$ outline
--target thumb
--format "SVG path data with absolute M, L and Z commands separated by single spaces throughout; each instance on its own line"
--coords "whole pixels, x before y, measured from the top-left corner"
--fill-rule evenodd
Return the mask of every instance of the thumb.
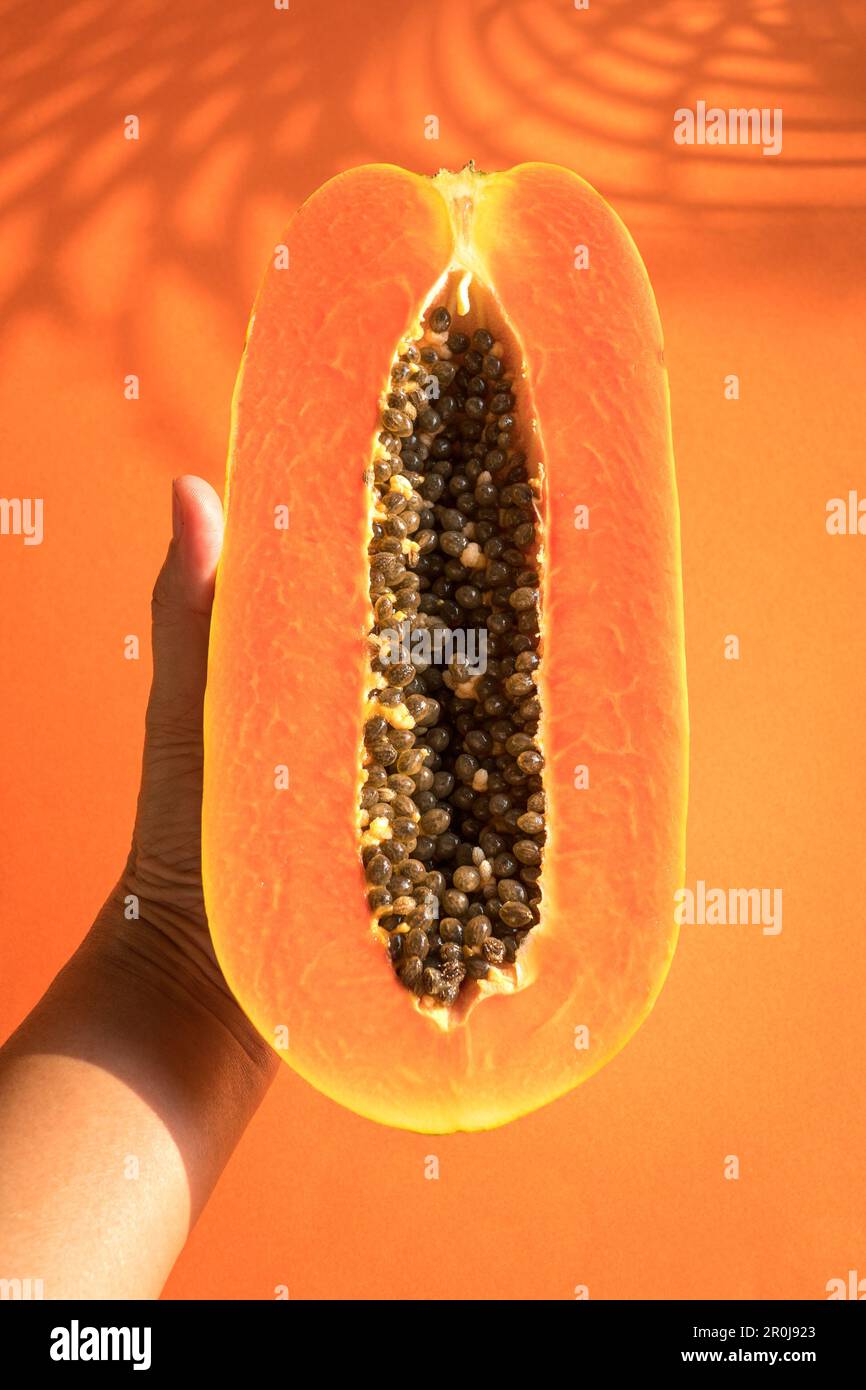
M 148 723 L 191 730 L 201 726 L 204 691 L 206 682 L 208 639 L 216 569 L 222 543 L 223 521 L 221 501 L 209 482 L 189 474 L 174 480 L 172 492 L 172 541 L 153 590 L 152 617 L 153 678 L 148 707 Z

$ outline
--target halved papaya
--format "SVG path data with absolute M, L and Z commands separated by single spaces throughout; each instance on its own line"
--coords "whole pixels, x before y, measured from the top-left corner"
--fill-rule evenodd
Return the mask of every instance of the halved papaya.
M 225 542 L 217 579 L 206 704 L 203 868 L 207 909 L 220 962 L 239 1002 L 289 1064 L 322 1092 L 368 1118 L 425 1133 L 498 1126 L 564 1094 L 616 1055 L 651 1010 L 675 950 L 674 892 L 682 881 L 687 767 L 687 723 L 677 503 L 661 327 L 646 271 L 625 226 L 590 185 L 561 167 L 529 163 L 496 175 L 468 169 L 427 179 L 387 165 L 361 167 L 330 180 L 295 215 L 256 301 L 234 399 Z

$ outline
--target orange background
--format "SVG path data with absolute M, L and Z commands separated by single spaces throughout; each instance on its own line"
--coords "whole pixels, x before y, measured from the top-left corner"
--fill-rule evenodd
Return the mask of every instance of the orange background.
M 16 1025 L 78 941 L 120 870 L 131 830 L 146 692 L 149 591 L 168 539 L 170 477 L 194 470 L 221 486 L 232 383 L 259 274 L 289 215 L 327 176 L 356 163 L 385 159 L 425 173 L 473 159 L 483 169 L 539 158 L 575 167 L 624 215 L 648 264 L 665 326 L 681 498 L 693 755 L 687 883 L 784 889 L 784 931 L 775 938 L 754 927 L 687 927 L 656 1011 L 622 1055 L 571 1097 L 493 1134 L 427 1139 L 378 1127 L 338 1108 L 283 1068 L 169 1280 L 168 1297 L 270 1298 L 279 1283 L 294 1297 L 566 1298 L 587 1283 L 592 1298 L 824 1297 L 827 1279 L 866 1269 L 863 1208 L 864 898 L 863 538 L 827 536 L 824 505 L 864 481 L 866 71 L 862 7 L 853 4 L 593 0 L 584 13 L 569 0 L 293 0 L 287 13 L 265 0 L 74 0 L 34 4 L 2 4 L 0 220 L 0 495 L 45 498 L 45 542 L 38 548 L 1 536 L 2 1034 Z M 784 153 L 774 160 L 754 148 L 675 147 L 673 110 L 696 102 L 784 108 Z M 123 636 L 140 634 L 144 659 L 123 660 Z M 123 400 L 125 374 L 141 375 L 141 400 Z M 724 400 L 723 377 L 740 374 L 741 400 Z M 141 117 L 140 141 L 121 138 L 125 115 Z M 740 636 L 740 662 L 722 659 L 726 634 Z M 723 1180 L 727 1154 L 740 1156 L 740 1181 Z M 424 1180 L 424 1157 L 439 1156 L 440 1180 Z M 423 138 L 428 114 L 439 116 L 439 140 Z

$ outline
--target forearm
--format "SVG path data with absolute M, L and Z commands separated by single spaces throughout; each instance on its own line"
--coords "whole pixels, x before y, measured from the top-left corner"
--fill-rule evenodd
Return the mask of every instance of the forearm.
M 195 961 L 162 963 L 162 944 L 151 946 L 146 925 L 123 923 L 110 907 L 40 1002 L 0 1053 L 0 1278 L 41 1278 L 45 1297 L 157 1297 L 193 1223 L 272 1078 L 276 1061 L 225 991 L 208 980 Z

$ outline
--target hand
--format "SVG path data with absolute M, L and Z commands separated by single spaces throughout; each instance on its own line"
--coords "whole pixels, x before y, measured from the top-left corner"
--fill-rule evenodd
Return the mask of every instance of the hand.
M 211 604 L 222 533 L 219 498 L 204 480 L 185 476 L 173 485 L 174 535 L 153 593 L 153 679 L 147 711 L 142 781 L 130 854 L 123 874 L 81 946 L 0 1053 L 0 1273 L 9 1278 L 38 1273 L 46 1297 L 157 1297 L 191 1227 L 280 1064 L 235 1001 L 218 966 L 208 929 L 201 880 L 202 723 Z
M 185 476 L 174 481 L 172 495 L 172 539 L 152 595 L 153 678 L 146 715 L 142 778 L 131 849 L 124 873 L 101 917 L 122 948 L 211 1006 L 259 1063 L 277 1064 L 234 1000 L 217 962 L 207 924 L 201 876 L 201 824 L 203 752 L 203 704 L 206 681 L 209 632 L 216 569 L 224 533 L 221 501 L 212 487 L 199 477 Z M 130 909 L 140 915 L 130 920 Z

